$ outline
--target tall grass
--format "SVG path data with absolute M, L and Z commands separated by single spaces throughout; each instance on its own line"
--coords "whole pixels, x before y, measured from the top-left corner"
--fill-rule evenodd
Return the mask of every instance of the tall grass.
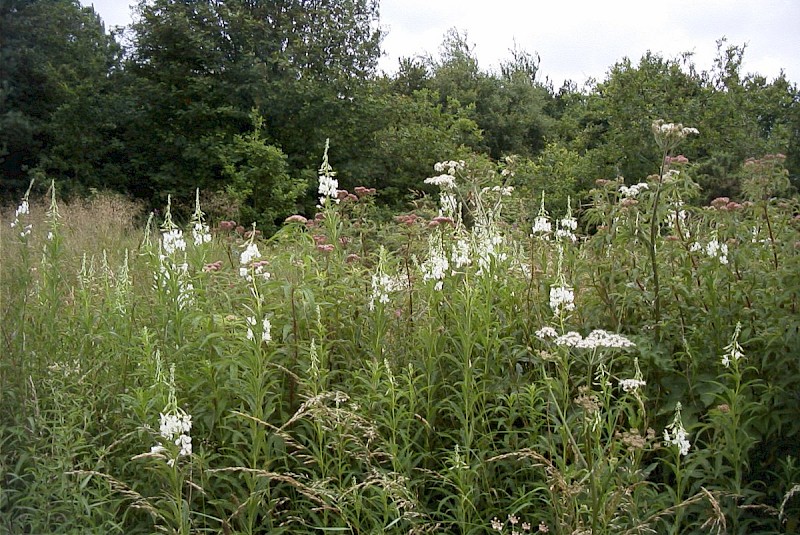
M 351 195 L 332 189 L 333 169 L 322 168 L 326 188 L 317 218 L 293 218 L 268 239 L 223 220 L 210 229 L 199 206 L 185 229 L 166 218 L 135 226 L 136 207 L 98 196 L 89 204 L 59 205 L 55 198 L 29 199 L 30 213 L 8 213 L 2 223 L 3 357 L 0 361 L 0 531 L 11 533 L 529 533 L 777 533 L 796 525 L 798 377 L 800 337 L 797 203 L 786 199 L 754 199 L 751 204 L 718 200 L 707 207 L 692 206 L 691 165 L 678 160 L 633 191 L 615 181 L 599 182 L 591 204 L 552 222 L 542 204 L 539 221 L 525 221 L 506 182 L 514 169 L 478 172 L 467 162 L 442 162 L 430 182 L 440 189 L 391 222 L 377 223 L 370 190 Z

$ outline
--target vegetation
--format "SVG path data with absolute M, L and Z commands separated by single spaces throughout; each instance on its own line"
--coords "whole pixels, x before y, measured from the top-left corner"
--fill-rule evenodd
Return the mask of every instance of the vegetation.
M 239 207 L 238 219 L 274 230 L 292 206 L 306 215 L 313 214 L 315 169 L 325 139 L 329 139 L 342 187 L 366 186 L 380 189 L 376 205 L 394 210 L 405 208 L 434 162 L 477 155 L 499 162 L 514 155 L 521 169 L 516 186 L 527 187 L 529 179 L 550 188 L 561 202 L 568 196 L 583 203 L 595 180 L 624 176 L 635 182 L 658 168 L 657 153 L 649 135 L 650 122 L 661 117 L 695 126 L 705 134 L 686 143 L 681 150 L 697 167 L 696 178 L 707 202 L 719 196 L 738 196 L 744 160 L 782 153 L 794 187 L 800 175 L 800 93 L 783 75 L 773 80 L 741 71 L 745 48 L 720 40 L 717 60 L 708 71 L 699 71 L 688 54 L 674 59 L 648 53 L 637 62 L 624 58 L 609 69 L 606 79 L 581 87 L 570 81 L 556 91 L 539 70 L 538 56 L 515 48 L 497 72 L 481 70 L 467 36 L 453 29 L 445 36 L 438 56 L 402 59 L 397 74 L 387 75 L 375 72 L 380 51 L 379 8 L 377 0 L 257 2 L 160 1 L 139 3 L 132 27 L 107 35 L 98 16 L 74 0 L 13 0 L 0 6 L 1 52 L 4 68 L 0 74 L 0 160 L 5 201 L 15 202 L 35 176 L 39 195 L 53 178 L 64 196 L 82 196 L 93 190 L 109 190 L 141 198 L 150 210 L 164 205 L 168 196 L 184 222 L 191 211 L 194 190 L 232 196 L 222 205 Z M 240 184 L 250 165 L 269 153 L 286 163 L 268 169 L 257 181 L 280 190 L 277 209 L 270 208 Z M 568 161 L 558 170 L 553 158 Z
M 3 228 L 13 262 L 4 262 L 3 412 L 0 503 L 6 532 L 191 533 L 313 533 L 321 529 L 353 533 L 490 532 L 615 533 L 686 532 L 774 533 L 797 524 L 798 439 L 796 383 L 800 331 L 797 203 L 765 194 L 740 203 L 723 197 L 702 208 L 683 202 L 698 195 L 694 166 L 672 152 L 697 130 L 657 120 L 652 128 L 665 160 L 658 173 L 635 185 L 601 179 L 581 220 L 594 231 L 585 235 L 568 203 L 564 217 L 550 219 L 543 202 L 533 221 L 514 207 L 513 162 L 494 169 L 484 160 L 440 162 L 426 183 L 440 192 L 420 199 L 414 212 L 378 222 L 373 189 L 340 190 L 326 150 L 318 182 L 320 210 L 311 221 L 295 214 L 268 240 L 225 219 L 211 232 L 198 201 L 187 229 L 174 225 L 169 202 L 162 221 L 151 218 L 142 234 L 131 225 L 135 210 L 110 208 L 107 196 L 60 208 L 53 185 L 47 213 L 26 197 Z M 776 191 L 787 187 L 782 157 L 749 162 L 744 191 Z
M 466 36 L 450 31 L 438 57 L 406 58 L 395 76 L 375 73 L 380 42 L 377 1 L 193 2 L 159 0 L 140 3 L 133 27 L 108 35 L 96 13 L 72 0 L 14 0 L 0 4 L 0 166 L 9 208 L 0 217 L 3 357 L 0 366 L 0 533 L 532 533 L 794 533 L 800 522 L 800 398 L 797 394 L 800 357 L 800 204 L 796 192 L 800 162 L 800 101 L 795 84 L 740 72 L 744 49 L 721 40 L 713 69 L 698 73 L 690 57 L 622 59 L 601 82 L 554 88 L 540 78 L 537 56 L 516 49 L 498 73 L 481 71 Z

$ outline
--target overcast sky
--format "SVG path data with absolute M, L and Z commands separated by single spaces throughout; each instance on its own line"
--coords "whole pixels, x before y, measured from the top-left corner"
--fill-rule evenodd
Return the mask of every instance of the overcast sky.
M 772 79 L 783 69 L 791 82 L 800 83 L 800 0 L 606 0 L 381 0 L 381 24 L 386 33 L 383 43 L 384 54 L 379 68 L 390 73 L 395 71 L 400 57 L 411 57 L 428 53 L 437 56 L 445 33 L 452 27 L 466 34 L 483 69 L 498 69 L 499 62 L 510 58 L 509 49 L 516 47 L 541 56 L 540 73 L 550 79 L 557 89 L 566 78 L 582 85 L 590 76 L 602 82 L 609 67 L 626 56 L 635 62 L 649 50 L 671 59 L 683 52 L 693 52 L 695 64 L 700 71 L 710 69 L 716 52 L 716 40 L 726 36 L 729 44 L 746 45 L 744 68 L 745 73 L 756 72 Z M 127 0 L 80 0 L 83 5 L 93 4 L 109 28 L 130 23 L 130 9 Z

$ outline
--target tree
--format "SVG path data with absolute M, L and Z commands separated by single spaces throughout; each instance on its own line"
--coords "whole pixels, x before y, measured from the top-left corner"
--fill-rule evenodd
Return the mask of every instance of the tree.
M 276 223 L 297 212 L 297 203 L 306 191 L 308 185 L 304 180 L 290 178 L 286 155 L 278 148 L 267 144 L 262 137 L 263 119 L 254 111 L 252 115 L 253 129 L 249 134 L 234 136 L 233 142 L 223 147 L 221 156 L 225 176 L 230 180 L 225 191 L 237 201 L 240 207 L 240 221 L 244 223 L 256 222 L 261 230 L 266 233 L 272 233 L 277 227 Z
M 286 0 L 279 2 L 260 0 L 233 0 L 224 3 L 211 0 L 157 0 L 140 2 L 127 68 L 140 112 L 133 119 L 132 128 L 138 153 L 150 155 L 138 166 L 137 174 L 148 182 L 150 193 L 186 195 L 196 187 L 220 189 L 224 182 L 222 147 L 250 129 L 249 113 L 254 106 L 265 121 L 262 134 L 265 141 L 286 153 L 294 174 L 315 168 L 324 138 L 355 137 L 358 129 L 341 128 L 341 121 L 358 102 L 365 79 L 374 71 L 379 51 L 380 32 L 376 28 L 377 4 L 376 0 Z
M 459 107 L 472 110 L 470 116 L 484 133 L 482 145 L 474 148 L 487 152 L 492 158 L 497 159 L 509 154 L 533 155 L 544 147 L 544 139 L 550 127 L 550 122 L 544 111 L 545 104 L 550 97 L 549 89 L 537 82 L 538 58 L 524 51 L 517 49 L 512 50 L 512 59 L 502 64 L 500 76 L 480 70 L 474 51 L 466 35 L 452 29 L 446 35 L 442 45 L 439 60 L 428 58 L 429 69 L 433 73 L 427 86 L 438 92 L 442 104 L 446 106 L 448 102 L 458 103 Z
M 87 103 L 97 98 L 107 85 L 106 81 L 117 65 L 119 49 L 112 37 L 106 34 L 102 22 L 92 8 L 82 8 L 77 0 L 10 0 L 0 7 L 0 142 L 0 167 L 6 188 L 21 188 L 28 183 L 27 171 L 37 166 L 52 162 L 54 148 L 71 136 L 91 138 L 97 127 L 97 118 L 87 113 Z M 85 154 L 76 150 L 59 158 L 58 166 L 68 174 L 74 171 L 74 162 Z M 54 128 L 54 122 L 59 122 L 62 128 L 67 115 L 77 127 L 68 132 Z

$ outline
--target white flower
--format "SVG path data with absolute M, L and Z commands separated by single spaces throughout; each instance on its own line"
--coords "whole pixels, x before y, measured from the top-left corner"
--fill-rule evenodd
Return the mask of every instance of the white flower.
M 572 347 L 580 349 L 623 349 L 633 347 L 636 345 L 625 337 L 621 335 L 601 330 L 594 330 L 584 339 L 579 333 L 572 331 L 558 337 L 554 341 L 555 345 L 562 346 Z
M 635 198 L 643 190 L 649 189 L 648 183 L 639 183 L 634 185 L 630 186 L 621 185 L 619 190 L 620 196 L 627 198 Z
M 728 249 L 727 244 L 718 242 L 717 238 L 713 238 L 706 246 L 706 254 L 710 257 L 714 258 L 715 257 L 719 259 L 720 263 L 725 265 L 728 264 L 727 253 L 728 255 Z
M 451 175 L 455 175 L 456 170 L 462 170 L 465 168 L 466 164 L 464 160 L 457 161 L 449 161 L 437 162 L 434 166 L 434 171 L 441 173 L 445 172 Z
M 29 208 L 29 204 L 27 200 L 23 200 L 16 210 L 15 213 L 15 218 L 17 218 L 21 215 L 25 215 L 30 213 Z
M 551 287 L 549 297 L 550 307 L 556 317 L 565 311 L 571 311 L 575 309 L 574 300 L 574 293 L 571 287 L 564 286 L 557 287 Z
M 491 191 L 498 193 L 502 196 L 511 196 L 514 190 L 514 186 L 495 186 L 491 188 Z M 503 173 L 505 173 L 508 170 L 504 170 Z M 506 176 L 505 174 L 502 176 Z M 512 175 L 513 177 L 513 172 Z
M 464 239 L 458 239 L 453 245 L 450 257 L 454 265 L 454 269 L 459 269 L 471 264 L 470 253 L 470 247 L 468 241 Z
M 434 288 L 438 291 L 442 289 L 443 285 L 443 280 L 450 266 L 448 259 L 442 248 L 441 242 L 435 238 L 437 237 L 432 235 L 429 242 L 429 258 L 420 266 L 423 273 L 423 281 L 433 280 L 437 281 Z
M 574 243 L 577 239 L 574 232 L 577 228 L 577 220 L 571 217 L 566 217 L 557 221 L 558 227 L 555 233 L 556 239 L 566 239 Z
M 244 318 L 246 319 L 246 323 L 251 326 L 247 330 L 247 335 L 246 335 L 248 340 L 254 340 L 255 337 L 252 328 L 252 326 L 255 326 L 257 322 L 255 317 L 251 316 Z
M 455 180 L 453 176 L 449 174 L 444 174 L 433 177 L 425 178 L 424 183 L 428 184 L 435 185 L 443 189 L 454 189 L 456 185 Z
M 318 192 L 320 195 L 320 203 L 323 205 L 326 199 L 331 199 L 338 204 L 339 200 L 337 197 L 337 193 L 339 185 L 338 180 L 329 175 L 319 175 L 319 183 Z
M 174 413 L 160 414 L 160 434 L 162 438 L 180 447 L 178 456 L 190 456 L 192 453 L 192 446 L 190 433 L 192 427 L 191 416 L 178 408 Z M 151 453 L 160 454 L 168 452 L 162 445 L 157 445 L 151 448 Z M 168 464 L 173 467 L 175 459 L 169 459 Z
M 374 310 L 376 302 L 383 304 L 387 304 L 391 301 L 389 294 L 403 289 L 405 285 L 404 281 L 398 277 L 392 277 L 380 271 L 372 275 L 372 292 L 369 305 L 369 309 Z
M 721 363 L 727 368 L 729 367 L 731 362 L 736 362 L 745 356 L 742 347 L 738 342 L 738 338 L 741 330 L 741 323 L 737 322 L 735 330 L 731 340 L 731 343 L 724 348 L 725 352 L 722 358 Z
M 262 322 L 262 342 L 267 343 L 272 340 L 271 335 L 271 323 L 267 317 L 265 317 Z
M 545 235 L 549 234 L 552 230 L 552 226 L 550 220 L 545 216 L 539 216 L 535 218 L 532 229 L 534 235 Z
M 440 206 L 439 215 L 442 216 L 456 218 L 459 211 L 457 198 L 453 195 L 447 194 L 443 192 L 440 195 Z
M 571 331 L 567 333 L 558 337 L 554 341 L 555 345 L 562 346 L 572 347 L 576 347 L 582 342 L 583 338 L 580 334 L 574 331 Z
M 240 264 L 244 266 L 248 264 L 252 261 L 261 257 L 261 254 L 256 244 L 250 242 L 240 256 Z
M 535 334 L 538 338 L 543 339 L 554 338 L 558 336 L 557 331 L 553 328 L 549 326 L 545 326 L 536 331 Z
M 211 241 L 212 237 L 210 233 L 210 229 L 208 225 L 198 221 L 199 222 L 195 222 L 192 230 L 194 242 L 195 247 Z
M 184 251 L 186 248 L 186 244 L 183 233 L 180 229 L 173 229 L 162 232 L 162 245 L 167 255 L 170 255 L 179 250 Z
M 619 385 L 625 392 L 637 391 L 640 387 L 646 386 L 646 381 L 639 379 L 628 379 L 620 380 Z
M 261 340 L 262 342 L 266 343 L 271 341 L 271 323 L 267 317 L 264 317 L 262 321 Z M 246 336 L 248 340 L 255 340 L 255 335 L 253 329 L 257 324 L 256 317 L 250 316 L 245 318 L 248 327 Z
M 672 423 L 667 426 L 664 430 L 664 441 L 666 447 L 673 446 L 677 446 L 679 451 L 680 455 L 684 456 L 688 454 L 690 447 L 690 443 L 688 439 L 688 435 L 682 424 L 680 410 L 681 412 L 681 405 L 679 401 L 676 405 L 675 416 Z

